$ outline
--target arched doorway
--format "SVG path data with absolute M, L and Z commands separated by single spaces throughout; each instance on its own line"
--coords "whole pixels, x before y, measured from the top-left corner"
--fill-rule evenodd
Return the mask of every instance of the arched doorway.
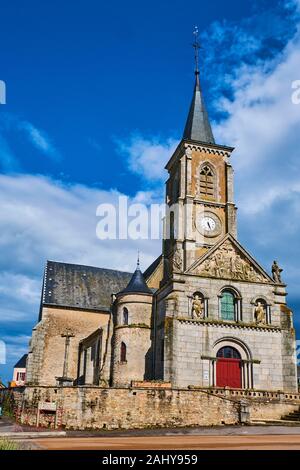
M 217 387 L 242 388 L 242 365 L 241 356 L 239 352 L 234 348 L 229 346 L 225 346 L 220 349 L 217 354 L 216 377 L 216 383 Z

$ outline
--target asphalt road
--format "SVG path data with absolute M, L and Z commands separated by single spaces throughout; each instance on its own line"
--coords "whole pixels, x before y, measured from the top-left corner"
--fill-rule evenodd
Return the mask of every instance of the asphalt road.
M 264 435 L 258 434 L 256 435 L 196 435 L 157 436 L 147 437 L 84 437 L 51 438 L 35 439 L 34 442 L 39 449 L 50 450 L 300 450 L 300 434 L 278 435 Z
M 67 431 L 67 437 L 43 437 L 44 428 L 37 429 L 19 425 L 8 418 L 4 417 L 0 421 L 0 437 L 2 432 L 16 432 L 21 435 L 18 439 L 22 445 L 26 444 L 27 448 L 57 450 L 182 450 L 207 450 L 211 449 L 246 450 L 300 450 L 300 426 L 228 426 L 212 427 L 161 429 L 122 430 L 108 431 Z M 24 439 L 23 431 L 40 431 L 40 436 L 33 439 Z

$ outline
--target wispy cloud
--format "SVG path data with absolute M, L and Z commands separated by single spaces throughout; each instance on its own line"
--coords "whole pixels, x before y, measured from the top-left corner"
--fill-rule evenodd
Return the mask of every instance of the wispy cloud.
M 48 135 L 43 131 L 39 129 L 27 121 L 21 121 L 18 126 L 20 130 L 24 130 L 30 142 L 40 151 L 47 156 L 56 160 L 60 160 L 61 156 L 57 149 L 56 149 Z
M 16 149 L 12 150 L 10 143 L 13 139 L 17 142 L 24 133 L 28 141 L 28 142 L 42 154 L 55 161 L 59 161 L 61 159 L 61 155 L 46 132 L 40 129 L 28 121 L 20 119 L 19 117 L 10 113 L 2 113 L 0 116 L 0 167 L 2 171 L 7 173 L 21 171 L 23 156 L 19 154 Z
M 0 131 L 0 166 L 4 172 L 11 172 L 16 171 L 19 169 L 19 165 L 18 161 L 16 157 L 5 138 L 1 135 L 1 128 Z

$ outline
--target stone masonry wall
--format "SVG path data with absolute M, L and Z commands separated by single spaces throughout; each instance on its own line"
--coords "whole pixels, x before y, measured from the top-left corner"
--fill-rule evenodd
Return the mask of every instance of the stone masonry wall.
M 23 408 L 19 399 L 17 408 L 15 411 L 21 423 L 36 426 L 36 420 L 38 403 L 43 401 L 56 402 L 58 407 L 58 425 L 71 429 L 102 429 L 162 427 L 203 426 L 226 424 L 236 424 L 239 420 L 239 405 L 231 401 L 227 401 L 203 392 L 189 390 L 125 389 L 107 389 L 96 387 L 65 387 L 61 388 L 47 387 L 27 387 L 24 392 L 23 401 Z M 40 413 L 40 425 L 54 427 L 54 413 Z
M 208 426 L 239 423 L 240 417 L 240 401 L 246 402 L 250 413 L 250 419 L 278 419 L 289 412 L 299 409 L 300 399 L 299 394 L 291 396 L 274 394 L 275 398 L 268 392 L 257 394 L 252 393 L 252 396 L 236 396 L 236 391 L 215 391 L 222 394 L 218 396 L 211 391 L 200 390 L 143 388 L 113 388 L 83 387 L 27 387 L 23 389 L 14 389 L 10 391 L 10 400 L 18 421 L 24 424 L 36 425 L 38 402 L 55 402 L 57 406 L 57 426 L 69 429 L 125 429 L 155 427 L 181 427 Z M 40 412 L 40 425 L 46 427 L 54 427 L 54 413 Z M 4 392 L 7 400 L 7 391 Z
M 63 373 L 65 346 L 65 339 L 61 336 L 69 329 L 74 336 L 70 341 L 68 367 L 68 373 L 71 378 L 76 379 L 77 375 L 79 342 L 83 339 L 87 337 L 99 328 L 103 328 L 103 349 L 102 354 L 105 355 L 105 347 L 108 331 L 109 314 L 105 313 L 98 313 L 86 311 L 80 311 L 68 309 L 48 308 L 44 308 L 42 319 L 34 329 L 29 354 L 27 368 L 27 381 L 33 384 L 49 386 L 56 386 L 56 377 L 60 377 Z M 110 361 L 109 355 L 106 360 Z M 103 363 L 103 356 L 100 361 Z

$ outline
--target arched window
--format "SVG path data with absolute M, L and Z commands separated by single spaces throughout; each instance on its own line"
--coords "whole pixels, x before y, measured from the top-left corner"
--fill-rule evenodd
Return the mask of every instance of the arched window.
M 218 358 L 233 359 L 241 359 L 241 356 L 239 352 L 234 348 L 229 346 L 227 346 L 222 348 L 218 351 L 217 356 Z
M 235 319 L 235 298 L 234 294 L 230 291 L 229 290 L 225 290 L 222 294 L 221 299 L 221 318 L 224 320 L 230 321 L 234 321 Z
M 125 306 L 123 309 L 123 325 L 128 325 L 128 310 Z
M 200 173 L 200 195 L 204 196 L 213 197 L 214 197 L 215 193 L 214 188 L 214 175 L 212 170 L 208 165 L 203 167 Z
M 173 240 L 174 240 L 175 236 L 175 218 L 174 213 L 172 210 L 170 213 L 170 239 Z
M 126 362 L 127 350 L 126 344 L 123 342 L 121 343 L 120 356 L 120 361 L 122 362 Z

